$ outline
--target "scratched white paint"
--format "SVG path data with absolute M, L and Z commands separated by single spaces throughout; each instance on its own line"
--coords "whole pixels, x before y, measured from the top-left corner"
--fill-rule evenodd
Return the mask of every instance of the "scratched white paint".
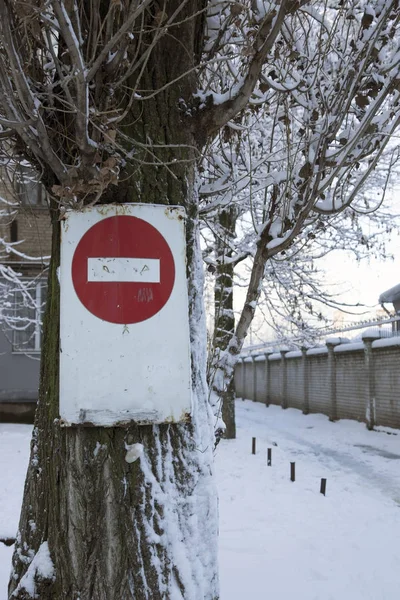
M 124 258 L 125 257 L 113 258 L 97 257 L 88 259 L 88 281 L 119 282 L 129 282 L 160 283 L 160 260 L 156 259 Z
M 65 424 L 77 424 L 85 422 L 106 426 L 132 420 L 142 423 L 178 422 L 191 411 L 191 380 L 184 226 L 184 212 L 182 208 L 137 204 L 87 208 L 82 211 L 68 211 L 62 223 L 62 236 L 60 278 L 61 296 L 60 329 L 60 415 Z M 100 220 L 117 215 L 131 215 L 147 221 L 161 233 L 169 245 L 175 261 L 175 283 L 170 298 L 163 308 L 150 319 L 136 324 L 124 325 L 110 323 L 97 318 L 85 308 L 76 295 L 71 276 L 71 266 L 75 248 L 86 231 Z M 114 277 L 122 277 L 133 261 L 118 260 Z M 149 276 L 155 279 L 160 276 L 156 258 L 149 266 Z M 105 264 L 106 257 L 98 259 L 92 278 L 97 276 L 98 268 Z M 137 262 L 135 268 L 140 269 L 141 262 Z M 88 261 L 89 272 L 93 261 Z

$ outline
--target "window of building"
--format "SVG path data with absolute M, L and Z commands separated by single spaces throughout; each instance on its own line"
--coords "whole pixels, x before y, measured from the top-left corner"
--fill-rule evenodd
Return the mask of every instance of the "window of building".
M 36 206 L 38 207 L 45 206 L 45 201 L 46 197 L 44 188 L 39 179 L 39 175 L 35 169 L 27 163 L 25 164 L 19 164 L 15 173 L 15 189 L 20 203 L 25 206 Z
M 42 340 L 42 321 L 43 313 L 47 292 L 47 286 L 45 282 L 36 279 L 31 281 L 25 281 L 20 289 L 14 291 L 14 311 L 12 327 L 12 342 L 13 352 L 20 353 L 25 353 L 40 352 Z
M 17 219 L 14 218 L 10 225 L 10 240 L 13 244 L 14 243 L 18 241 L 18 224 Z

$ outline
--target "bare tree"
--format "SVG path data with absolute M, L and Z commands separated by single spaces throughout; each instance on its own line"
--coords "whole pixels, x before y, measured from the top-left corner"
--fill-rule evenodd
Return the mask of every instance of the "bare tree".
M 194 120 L 185 107 L 197 88 L 205 9 L 201 2 L 97 2 L 65 2 L 57 1 L 40 3 L 0 2 L 0 70 L 1 126 L 13 144 L 13 153 L 37 167 L 49 195 L 53 229 L 53 242 L 45 320 L 39 402 L 9 592 L 14 598 L 128 598 L 214 598 L 218 596 L 216 568 L 216 500 L 211 474 L 213 423 L 207 404 L 205 376 L 205 332 L 202 305 L 202 269 L 197 230 L 196 164 L 202 146 Z M 191 424 L 114 428 L 60 428 L 58 403 L 59 297 L 58 279 L 60 220 L 66 208 L 79 209 L 92 203 L 138 202 L 184 205 L 187 212 L 187 255 L 192 351 L 193 414 Z M 138 464 L 125 461 L 126 446 L 139 442 L 146 448 Z
M 206 259 L 212 269 L 224 273 L 248 257 L 252 264 L 246 301 L 239 316 L 236 331 L 228 334 L 224 321 L 218 322 L 219 316 L 229 313 L 230 306 L 217 306 L 215 330 L 223 332 L 222 341 L 212 360 L 211 377 L 215 394 L 229 403 L 227 437 L 233 432 L 233 393 L 232 376 L 235 360 L 250 327 L 265 279 L 273 273 L 276 282 L 277 268 L 285 254 L 288 262 L 310 238 L 320 245 L 320 256 L 333 247 L 350 247 L 361 255 L 363 249 L 370 251 L 374 239 L 379 242 L 377 235 L 364 235 L 360 214 L 390 230 L 390 214 L 381 211 L 389 180 L 398 159 L 398 149 L 388 144 L 398 125 L 397 66 L 391 61 L 396 55 L 398 45 L 396 9 L 388 5 L 386 13 L 376 6 L 328 3 L 305 4 L 286 16 L 273 50 L 264 63 L 260 76 L 259 86 L 252 90 L 248 103 L 220 132 L 210 146 L 201 192 L 203 197 L 202 213 L 213 234 L 214 242 L 207 244 Z M 233 14 L 215 13 L 219 32 L 235 36 L 235 27 L 242 27 L 247 18 L 246 9 L 237 7 Z M 228 236 L 218 227 L 220 206 L 236 206 L 237 223 L 230 219 Z M 223 90 L 229 75 L 225 71 L 214 74 L 213 84 Z M 231 56 L 230 73 L 239 82 L 243 74 L 238 67 L 237 56 Z M 239 52 L 257 56 L 247 47 Z M 233 286 L 225 281 L 228 290 Z M 372 185 L 369 176 L 374 173 Z
M 373 2 L 366 6 L 354 1 L 310 2 L 243 2 L 186 0 L 156 1 L 56 0 L 38 1 L 0 0 L 0 123 L 3 137 L 11 141 L 14 155 L 35 165 L 49 194 L 53 229 L 52 261 L 50 267 L 39 402 L 9 592 L 13 598 L 24 598 L 97 600 L 110 598 L 211 600 L 218 597 L 216 566 L 216 502 L 211 476 L 213 420 L 207 396 L 202 294 L 202 266 L 198 235 L 199 179 L 205 161 L 218 160 L 212 149 L 221 132 L 239 127 L 247 112 L 268 111 L 272 101 L 276 125 L 293 138 L 277 145 L 290 151 L 290 159 L 265 168 L 265 202 L 252 212 L 257 231 L 253 267 L 245 307 L 225 352 L 221 352 L 217 382 L 228 383 L 255 310 L 267 261 L 288 246 L 304 229 L 315 226 L 319 216 L 343 210 L 353 201 L 358 189 L 373 170 L 398 123 L 397 4 Z M 78 210 L 88 204 L 142 202 L 185 206 L 187 214 L 187 262 L 192 360 L 193 411 L 191 424 L 101 429 L 60 428 L 58 407 L 59 221 L 67 208 Z M 130 464 L 125 461 L 126 444 L 142 443 L 146 450 L 140 461 Z M 202 207 L 203 212 L 226 207 L 221 199 Z

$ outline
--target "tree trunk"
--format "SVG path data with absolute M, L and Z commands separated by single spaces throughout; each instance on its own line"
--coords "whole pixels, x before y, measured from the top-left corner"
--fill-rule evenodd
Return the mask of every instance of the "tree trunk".
M 236 437 L 235 401 L 236 396 L 235 391 L 235 384 L 233 376 L 229 381 L 226 390 L 222 394 L 222 418 L 225 424 L 225 428 L 224 437 L 227 439 L 235 439 Z
M 218 367 L 221 355 L 226 350 L 235 330 L 235 322 L 233 308 L 233 285 L 234 265 L 228 261 L 232 254 L 230 243 L 235 235 L 237 212 L 235 206 L 229 206 L 219 213 L 218 217 L 219 227 L 219 234 L 216 239 L 216 247 L 217 257 L 224 257 L 217 269 L 214 294 L 215 313 L 214 332 L 214 343 L 211 368 L 213 378 L 212 385 L 214 391 L 222 403 L 222 416 L 225 426 L 224 437 L 228 439 L 236 439 L 235 410 L 235 393 L 234 382 L 231 378 L 228 382 Z
M 49 301 L 46 314 L 39 403 L 36 417 L 22 511 L 13 560 L 13 572 L 9 589 L 10 597 L 22 599 L 33 597 L 50 600 L 67 599 L 73 600 L 148 599 L 182 598 L 197 600 L 217 598 L 216 555 L 216 503 L 210 468 L 212 457 L 211 425 L 206 404 L 205 363 L 204 344 L 198 340 L 204 337 L 200 275 L 202 265 L 193 229 L 189 246 L 196 249 L 191 264 L 191 321 L 194 415 L 191 425 L 130 426 L 126 428 L 61 428 L 58 417 L 59 289 L 56 272 L 58 264 L 59 224 L 55 223 L 53 254 L 49 282 Z M 32 559 L 46 540 L 55 571 L 45 578 Z M 143 443 L 144 455 L 134 463 L 125 462 L 126 444 Z
M 215 600 L 218 596 L 217 563 L 217 500 L 212 476 L 213 424 L 206 385 L 206 332 L 203 307 L 203 274 L 198 232 L 195 179 L 197 152 L 194 133 L 187 123 L 180 102 L 191 97 L 198 86 L 194 76 L 180 77 L 191 70 L 199 42 L 200 5 L 192 1 L 181 15 L 181 24 L 171 28 L 154 49 L 139 84 L 147 91 L 163 89 L 152 98 L 134 105 L 123 132 L 138 143 L 134 162 L 127 164 L 118 187 L 110 186 L 101 199 L 102 203 L 135 201 L 185 206 L 187 214 L 187 264 L 191 345 L 193 410 L 191 423 L 138 426 L 133 423 L 126 427 L 61 427 L 59 419 L 59 287 L 57 271 L 59 265 L 60 229 L 56 206 L 53 212 L 53 242 L 44 328 L 40 389 L 22 510 L 13 560 L 13 570 L 9 586 L 9 597 L 25 600 L 33 597 L 48 600 Z M 140 459 L 131 463 L 126 460 L 126 445 L 141 443 L 145 449 Z M 151 35 L 152 28 L 145 25 L 143 39 Z M 177 1 L 168 4 L 172 12 Z

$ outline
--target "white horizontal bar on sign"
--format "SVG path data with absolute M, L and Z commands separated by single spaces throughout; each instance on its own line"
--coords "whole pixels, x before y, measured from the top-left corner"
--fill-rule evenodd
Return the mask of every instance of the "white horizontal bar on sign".
M 88 258 L 88 282 L 127 282 L 156 283 L 160 283 L 160 259 L 154 259 L 132 258 L 116 257 L 97 257 L 93 258 Z

